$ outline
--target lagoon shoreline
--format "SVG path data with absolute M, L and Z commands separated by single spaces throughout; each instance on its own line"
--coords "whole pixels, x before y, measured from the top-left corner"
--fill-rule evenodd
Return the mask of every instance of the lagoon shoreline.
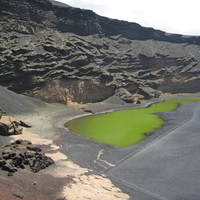
M 108 170 L 115 168 L 118 164 L 123 162 L 128 158 L 143 149 L 154 141 L 168 133 L 180 124 L 190 119 L 198 103 L 188 103 L 184 106 L 181 106 L 174 111 L 166 113 L 160 113 L 158 114 L 168 122 L 164 126 L 153 133 L 149 133 L 149 137 L 137 144 L 129 147 L 119 148 L 113 146 L 95 142 L 87 138 L 75 134 L 71 132 L 64 127 L 65 123 L 73 118 L 92 114 L 84 112 L 81 108 L 86 107 L 94 110 L 96 114 L 109 112 L 117 110 L 131 109 L 145 107 L 150 104 L 159 102 L 166 99 L 181 98 L 187 98 L 200 97 L 200 93 L 195 94 L 186 94 L 166 95 L 156 99 L 148 100 L 143 100 L 139 105 L 127 104 L 123 105 L 110 102 L 72 106 L 68 106 L 57 104 L 53 104 L 45 106 L 30 112 L 19 114 L 12 113 L 12 117 L 29 122 L 33 127 L 27 130 L 29 132 L 38 135 L 38 139 L 34 141 L 35 136 L 28 135 L 27 139 L 33 140 L 33 143 L 38 144 L 44 147 L 46 153 L 57 153 L 58 157 L 58 160 L 67 161 L 69 166 L 57 164 L 53 168 L 60 168 L 64 170 L 64 166 L 69 169 L 70 168 L 68 175 L 63 175 L 64 180 L 57 177 L 53 178 L 53 174 L 51 174 L 51 167 L 40 172 L 40 176 L 49 177 L 45 180 L 56 180 L 60 183 L 58 188 L 62 191 L 63 186 L 64 188 L 63 180 L 71 181 L 70 175 L 78 178 L 86 173 L 89 175 L 99 175 L 104 174 L 114 182 L 117 187 L 122 190 L 119 194 L 128 193 L 128 192 L 124 184 L 118 182 L 111 177 Z M 1 172 L 0 175 L 4 181 L 9 182 L 10 186 L 16 181 L 18 177 L 18 182 L 20 176 L 14 176 L 11 183 L 5 172 Z M 34 186 L 30 186 L 28 190 L 35 190 Z M 132 198 L 133 192 L 129 193 L 131 200 Z M 22 175 L 22 179 L 26 179 L 26 175 Z M 62 170 L 55 173 L 62 174 Z M 28 193 L 22 189 L 21 193 Z M 115 193 L 111 188 L 110 193 Z M 38 199 L 45 199 L 40 197 L 38 195 Z M 27 178 L 34 175 L 30 174 Z M 24 138 L 24 135 L 18 137 Z M 11 137 L 9 138 L 12 140 L 15 138 Z M 121 199 L 127 199 L 127 196 L 125 197 Z M 53 187 L 53 183 L 49 184 Z M 2 143 L 1 147 L 5 145 Z M 74 172 L 77 175 L 73 175 Z M 71 197 L 72 200 L 75 197 Z M 9 199 L 12 200 L 11 196 Z M 2 196 L 1 198 L 6 198 Z

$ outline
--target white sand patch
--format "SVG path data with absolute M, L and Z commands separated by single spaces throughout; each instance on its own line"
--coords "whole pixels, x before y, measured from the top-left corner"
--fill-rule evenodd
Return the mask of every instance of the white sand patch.
M 123 193 L 120 189 L 115 187 L 110 180 L 99 175 L 83 175 L 72 179 L 76 182 L 72 184 L 64 187 L 62 195 L 66 197 L 66 199 L 72 200 L 79 199 L 83 200 L 87 199 L 94 200 L 123 200 L 128 199 L 131 197 L 128 195 Z
M 58 151 L 55 153 L 47 153 L 44 155 L 51 157 L 54 161 L 65 160 L 67 159 L 67 156 L 64 154 Z
M 38 134 L 32 133 L 31 133 L 27 131 L 23 128 L 23 130 L 22 134 L 18 135 L 14 135 L 10 136 L 15 139 L 12 140 L 24 139 L 22 140 L 28 140 L 32 142 L 32 144 L 43 145 L 52 145 L 53 143 L 53 141 L 48 139 L 41 138 Z M 55 144 L 53 147 L 55 148 Z
M 52 166 L 46 169 L 45 172 L 47 174 L 49 174 L 57 178 L 69 177 L 77 177 L 84 174 L 88 172 L 88 169 L 86 168 L 82 168 L 79 166 L 70 161 L 60 160 L 58 161 L 56 161 L 54 166 Z
M 51 148 L 52 150 L 56 150 L 60 149 L 60 147 L 56 145 L 52 144 L 51 143 Z M 63 155 L 64 155 L 64 154 L 63 153 Z
M 13 121 L 18 121 L 13 118 L 8 116 L 3 115 L 0 121 L 3 123 L 8 124 L 12 123 L 10 122 Z

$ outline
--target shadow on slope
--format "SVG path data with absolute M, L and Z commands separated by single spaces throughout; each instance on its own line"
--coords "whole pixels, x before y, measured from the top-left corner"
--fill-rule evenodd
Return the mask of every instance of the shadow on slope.
M 30 111 L 39 106 L 45 106 L 46 104 L 42 101 L 22 95 L 17 94 L 1 86 L 0 87 L 0 108 L 1 108 L 8 113 L 6 114 L 21 113 Z

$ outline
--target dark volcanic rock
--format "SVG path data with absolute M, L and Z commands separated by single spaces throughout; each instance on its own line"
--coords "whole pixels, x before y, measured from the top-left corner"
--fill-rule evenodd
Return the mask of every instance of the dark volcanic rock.
M 25 198 L 24 197 L 24 195 L 20 193 L 13 193 L 13 195 L 21 199 Z
M 13 121 L 12 121 L 8 124 L 7 124 L 0 122 L 0 135 L 4 136 L 17 135 L 22 133 L 22 128 L 19 127 L 17 122 Z
M 133 103 L 134 102 L 134 98 L 133 97 L 130 93 L 131 92 L 129 92 L 124 88 L 119 88 L 121 89 L 117 89 L 115 92 L 115 94 L 119 97 L 124 101 L 128 103 Z
M 153 89 L 149 87 L 141 87 L 139 88 L 140 92 L 141 93 L 145 96 L 147 96 L 153 98 L 158 98 L 161 94 L 161 92 Z
M 186 36 L 175 34 L 168 34 L 162 31 L 151 28 L 144 28 L 138 24 L 106 18 L 98 15 L 91 11 L 70 7 L 61 6 L 53 4 L 47 0 L 0 0 L 0 63 L 1 67 L 0 76 L 0 84 L 16 92 L 36 97 L 47 102 L 57 102 L 69 104 L 73 102 L 84 103 L 101 101 L 113 95 L 116 89 L 123 88 L 127 89 L 131 94 L 136 94 L 140 87 L 147 88 L 151 88 L 158 91 L 175 93 L 184 92 L 200 92 L 200 56 L 199 52 L 200 48 L 200 37 L 192 36 Z
M 2 120 L 2 116 L 6 114 L 6 112 L 1 109 L 0 110 L 0 135 L 5 136 L 16 135 L 21 134 L 23 129 L 21 128 L 24 127 L 31 127 L 30 125 L 22 121 L 17 121 L 11 118 L 6 116 L 7 118 L 7 120 Z
M 0 135 L 2 135 L 7 136 L 9 131 L 9 127 L 5 124 L 0 122 Z
M 85 107 L 81 109 L 85 112 L 86 112 L 94 114 L 94 112 L 95 114 L 94 109 L 86 108 Z
M 32 126 L 28 123 L 20 120 L 19 123 L 19 125 L 25 127 L 30 128 Z
M 23 140 L 16 140 L 16 141 L 10 144 L 11 145 L 7 145 L 2 149 L 0 151 L 0 168 L 3 170 L 10 172 L 15 172 L 19 170 L 17 169 L 25 169 L 25 168 L 29 169 L 33 172 L 37 172 L 53 164 L 54 162 L 50 157 L 46 156 L 45 155 L 40 148 L 34 145 L 29 141 Z

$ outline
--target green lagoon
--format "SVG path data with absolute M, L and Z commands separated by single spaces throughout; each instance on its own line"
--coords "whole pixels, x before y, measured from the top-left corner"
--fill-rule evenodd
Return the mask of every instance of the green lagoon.
M 165 121 L 157 115 L 155 113 L 161 112 L 172 111 L 177 108 L 179 103 L 192 102 L 200 101 L 200 98 L 189 98 L 185 99 L 175 99 L 167 100 L 163 102 L 157 103 L 145 108 L 134 109 L 126 110 L 122 110 L 109 113 L 95 115 L 78 118 L 70 121 L 65 124 L 65 126 L 75 133 L 84 136 L 93 140 L 99 142 L 112 145 L 119 147 L 124 147 L 132 145 L 137 143 L 146 138 L 146 133 L 157 129 L 163 126 Z

